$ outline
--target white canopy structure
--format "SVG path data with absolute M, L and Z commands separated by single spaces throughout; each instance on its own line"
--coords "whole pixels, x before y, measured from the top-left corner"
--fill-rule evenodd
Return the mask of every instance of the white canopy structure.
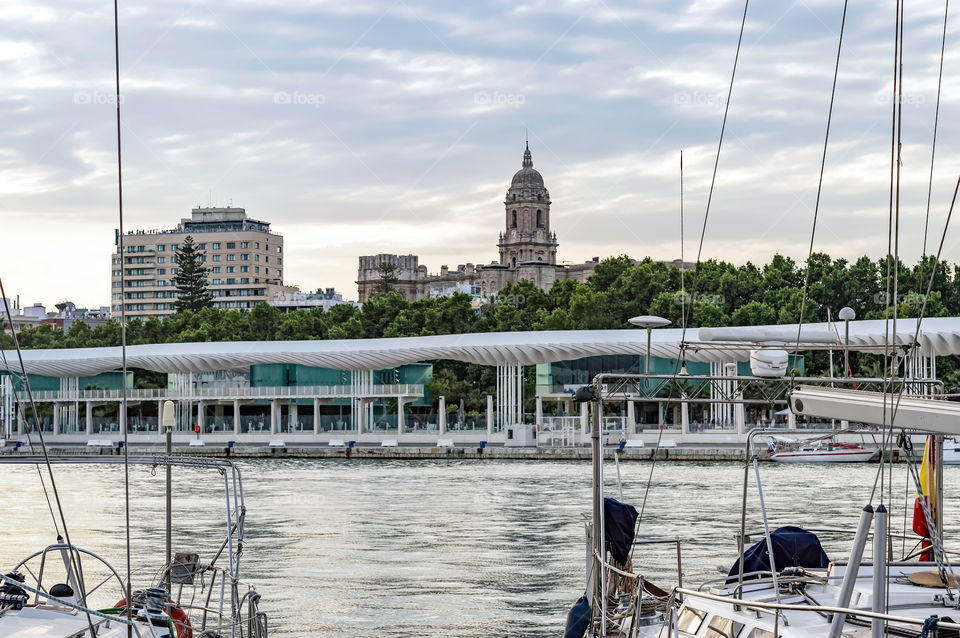
M 285 363 L 345 370 L 376 370 L 412 363 L 446 359 L 493 366 L 521 366 L 601 355 L 646 354 L 646 331 L 630 330 L 506 332 L 381 339 L 249 342 L 183 343 L 128 346 L 127 367 L 177 373 L 240 369 L 256 364 Z M 659 329 L 652 332 L 651 356 L 677 359 L 681 354 L 687 361 L 724 362 L 749 359 L 750 349 L 774 345 L 791 350 L 796 342 L 798 325 L 787 325 L 689 329 Z M 27 373 L 58 377 L 87 376 L 122 368 L 120 347 L 103 348 L 23 350 L 23 359 Z M 960 354 L 960 317 L 924 319 L 918 336 L 919 354 L 926 357 Z M 850 322 L 850 350 L 875 350 L 883 344 L 893 325 L 881 320 Z M 844 329 L 843 324 L 816 323 L 803 325 L 799 350 L 840 344 Z M 916 319 L 900 319 L 893 343 L 912 344 L 916 329 Z M 16 352 L 6 350 L 0 368 L 20 372 Z

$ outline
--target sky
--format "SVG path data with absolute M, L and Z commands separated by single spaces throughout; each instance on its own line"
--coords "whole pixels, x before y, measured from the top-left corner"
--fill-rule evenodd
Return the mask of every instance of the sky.
M 465 2 L 422 0 L 120 0 L 120 47 L 124 229 L 171 228 L 196 205 L 238 205 L 285 236 L 285 281 L 306 290 L 333 287 L 355 300 L 358 256 L 381 253 L 416 254 L 429 269 L 496 260 L 505 191 L 522 158 L 525 136 L 553 199 L 551 224 L 559 240 L 558 260 L 573 263 L 620 254 L 659 259 L 717 259 L 763 264 L 779 251 L 803 262 L 809 249 L 842 15 L 843 1 L 751 2 L 749 7 L 707 224 L 704 218 L 744 6 L 740 1 L 484 0 Z M 8 297 L 50 305 L 66 299 L 91 307 L 109 304 L 110 256 L 118 223 L 112 3 L 107 0 L 7 0 L 0 5 L 0 215 L 4 221 L 0 273 Z M 857 0 L 848 7 L 813 248 L 838 257 L 883 256 L 888 244 L 894 25 L 894 1 Z M 923 252 L 944 4 L 911 2 L 904 27 L 900 254 L 911 263 Z M 960 167 L 958 128 L 960 21 L 949 17 L 926 252 L 936 252 Z M 960 235 L 948 230 L 941 258 L 960 262 Z M 684 157 L 682 246 L 679 155 Z

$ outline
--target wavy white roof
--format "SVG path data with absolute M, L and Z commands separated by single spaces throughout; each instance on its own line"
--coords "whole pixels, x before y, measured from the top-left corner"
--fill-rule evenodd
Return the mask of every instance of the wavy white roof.
M 487 365 L 510 364 L 528 365 L 600 355 L 646 354 L 646 331 L 641 329 L 624 330 L 507 332 L 382 339 L 248 342 L 184 343 L 127 346 L 127 366 L 162 372 L 194 372 L 244 368 L 254 364 L 286 363 L 345 370 L 383 369 L 410 363 L 448 359 Z M 769 326 L 687 329 L 685 358 L 690 361 L 722 361 L 747 360 L 750 349 L 760 344 L 796 343 L 797 324 Z M 121 348 L 23 350 L 24 364 L 28 373 L 61 377 L 90 375 L 121 368 Z M 960 353 L 960 317 L 924 319 L 918 341 L 924 354 L 948 355 Z M 888 328 L 885 321 L 852 321 L 850 325 L 850 348 L 857 351 L 883 346 Z M 651 355 L 672 358 L 680 356 L 682 329 L 657 329 L 652 332 Z M 801 342 L 809 344 L 839 343 L 836 330 L 843 336 L 844 325 L 804 324 Z M 917 320 L 905 319 L 897 321 L 897 344 L 912 342 Z M 0 369 L 20 370 L 15 351 L 5 351 L 6 363 L 0 360 Z

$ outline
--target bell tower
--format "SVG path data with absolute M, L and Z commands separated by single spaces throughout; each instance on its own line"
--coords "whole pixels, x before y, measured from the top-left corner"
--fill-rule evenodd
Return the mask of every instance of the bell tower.
M 555 234 L 550 231 L 550 197 L 540 173 L 533 168 L 532 154 L 527 143 L 523 156 L 521 169 L 513 176 L 511 184 L 506 193 L 505 204 L 505 230 L 500 236 L 498 245 L 501 265 L 516 269 L 523 262 L 541 262 L 556 264 L 556 251 L 558 244 Z

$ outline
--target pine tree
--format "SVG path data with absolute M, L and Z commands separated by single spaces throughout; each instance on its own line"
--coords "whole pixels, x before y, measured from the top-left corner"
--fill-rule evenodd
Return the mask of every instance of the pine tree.
M 175 308 L 178 313 L 188 310 L 196 312 L 204 308 L 212 307 L 213 295 L 208 286 L 207 276 L 208 272 L 201 259 L 202 254 L 198 249 L 191 236 L 187 236 L 182 245 L 176 250 L 175 259 L 178 264 L 179 271 L 173 278 L 173 282 L 177 289 L 177 299 L 175 303 Z
M 398 272 L 399 268 L 396 264 L 388 262 L 381 262 L 377 268 L 379 277 L 374 286 L 374 295 L 385 295 L 394 290 L 399 282 Z

